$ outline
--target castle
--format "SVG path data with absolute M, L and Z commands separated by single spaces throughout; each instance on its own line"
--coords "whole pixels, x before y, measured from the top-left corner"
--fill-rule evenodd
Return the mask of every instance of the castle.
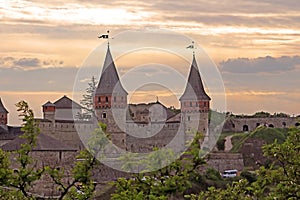
M 193 55 L 186 86 L 184 92 L 179 99 L 180 103 L 180 111 L 172 108 L 168 108 L 158 101 L 150 103 L 128 104 L 127 98 L 128 94 L 122 85 L 109 46 L 108 46 L 104 63 L 100 79 L 93 98 L 95 118 L 97 120 L 82 120 L 74 118 L 74 113 L 82 113 L 83 107 L 65 95 L 53 103 L 49 101 L 42 105 L 43 113 L 43 118 L 35 119 L 41 131 L 37 141 L 37 145 L 33 150 L 32 154 L 38 161 L 37 166 L 62 166 L 68 170 L 74 161 L 77 151 L 85 148 L 78 133 L 80 132 L 91 133 L 98 125 L 95 121 L 103 123 L 107 125 L 107 131 L 113 144 L 122 149 L 131 152 L 141 152 L 143 153 L 152 151 L 154 147 L 164 147 L 171 143 L 175 148 L 180 150 L 186 146 L 186 142 L 191 139 L 188 133 L 197 131 L 204 133 L 205 136 L 209 136 L 209 124 L 210 98 L 205 91 L 196 60 L 195 55 Z M 224 125 L 223 131 L 231 131 L 235 132 L 250 131 L 263 124 L 272 127 L 281 127 L 298 126 L 300 125 L 296 118 L 285 117 L 277 118 L 251 118 L 244 117 L 240 118 L 228 118 Z M 15 127 L 7 125 L 8 113 L 0 97 L 0 145 L 3 150 L 8 151 L 13 151 L 19 149 L 24 140 L 17 137 L 22 134 L 21 127 Z M 118 171 L 111 169 L 106 166 L 102 165 L 95 174 L 97 175 L 96 180 L 100 182 L 111 180 L 125 175 Z M 38 190 L 46 195 L 53 195 L 56 187 L 42 182 Z
M 97 120 L 107 125 L 107 132 L 111 134 L 111 139 L 114 144 L 123 149 L 134 152 L 151 151 L 154 147 L 162 147 L 168 144 L 175 136 L 179 131 L 184 135 L 180 138 L 185 140 L 184 136 L 187 132 L 194 131 L 202 132 L 207 136 L 209 133 L 209 122 L 210 98 L 205 91 L 194 54 L 192 60 L 186 86 L 184 92 L 180 98 L 180 112 L 170 108 L 168 108 L 158 101 L 150 103 L 128 104 L 127 98 L 128 94 L 121 82 L 109 46 L 108 46 L 99 82 L 95 92 L 93 101 L 94 105 L 95 116 Z M 74 113 L 82 113 L 82 106 L 66 96 L 64 96 L 53 103 L 49 101 L 42 105 L 43 113 L 43 118 L 36 120 L 42 133 L 55 139 L 66 145 L 79 150 L 84 148 L 79 136 L 78 132 L 82 131 L 87 132 L 92 132 L 95 128 L 95 123 L 91 120 L 82 120 L 74 119 Z M 250 131 L 254 130 L 258 125 L 268 124 L 268 126 L 281 128 L 298 125 L 296 118 L 286 117 L 276 118 L 255 118 L 243 117 L 241 118 L 228 118 L 224 125 L 223 131 L 231 131 L 235 132 Z M 20 127 L 7 126 L 7 119 L 8 113 L 0 98 L 0 145 L 10 142 L 17 136 L 21 134 Z
M 132 152 L 147 152 L 152 151 L 154 147 L 163 147 L 173 142 L 173 146 L 177 149 L 182 149 L 186 147 L 185 142 L 187 140 L 186 133 L 193 131 L 198 131 L 208 134 L 208 121 L 210 105 L 210 98 L 206 93 L 200 75 L 195 56 L 193 58 L 187 83 L 186 88 L 180 99 L 181 107 L 181 113 L 171 108 L 168 108 L 158 101 L 150 103 L 132 104 L 128 104 L 127 97 L 128 93 L 123 87 L 120 81 L 119 76 L 110 51 L 110 47 L 108 46 L 101 76 L 93 98 L 96 121 L 101 122 L 107 125 L 107 131 L 113 144 L 124 150 Z M 43 166 L 62 167 L 69 173 L 76 154 L 85 147 L 80 137 L 79 132 L 90 133 L 99 125 L 93 119 L 89 120 L 83 120 L 74 118 L 74 113 L 82 113 L 82 106 L 75 102 L 67 96 L 64 96 L 53 103 L 49 101 L 42 105 L 43 117 L 35 119 L 41 132 L 38 137 L 36 147 L 34 147 L 31 155 L 37 160 L 36 166 Z M 7 124 L 8 112 L 0 99 L 0 144 L 2 149 L 6 151 L 14 151 L 19 149 L 24 140 L 17 136 L 22 135 L 21 127 L 12 127 Z M 99 168 L 95 169 L 95 180 L 98 182 L 109 181 L 125 175 L 124 173 L 110 168 L 102 164 Z M 56 186 L 42 179 L 33 190 L 48 196 L 57 195 Z
M 187 140 L 184 137 L 185 132 L 197 131 L 208 134 L 208 127 L 210 103 L 210 98 L 205 91 L 201 78 L 195 57 L 194 55 L 190 69 L 187 84 L 184 92 L 180 98 L 181 108 L 180 114 L 171 108 L 168 108 L 158 101 L 150 103 L 132 104 L 128 104 L 127 98 L 128 94 L 122 85 L 109 47 L 108 45 L 105 59 L 102 70 L 101 76 L 94 94 L 94 106 L 95 116 L 98 121 L 107 125 L 107 131 L 111 136 L 112 143 L 119 147 L 128 151 L 137 152 L 145 152 L 152 151 L 153 147 L 164 147 L 173 139 L 179 131 L 182 135 L 181 140 Z M 37 119 L 41 132 L 58 140 L 74 148 L 83 149 L 84 147 L 77 132 L 92 132 L 95 128 L 94 120 L 82 120 L 74 119 L 74 113 L 82 113 L 82 107 L 78 104 L 66 96 L 64 96 L 53 103 L 49 101 L 42 106 L 43 110 L 43 119 Z

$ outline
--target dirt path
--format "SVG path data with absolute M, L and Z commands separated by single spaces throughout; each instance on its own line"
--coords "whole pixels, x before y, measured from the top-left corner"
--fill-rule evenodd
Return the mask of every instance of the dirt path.
M 224 143 L 225 146 L 224 151 L 227 152 L 231 150 L 232 148 L 232 144 L 231 140 L 232 136 L 229 136 L 225 137 L 225 145 Z

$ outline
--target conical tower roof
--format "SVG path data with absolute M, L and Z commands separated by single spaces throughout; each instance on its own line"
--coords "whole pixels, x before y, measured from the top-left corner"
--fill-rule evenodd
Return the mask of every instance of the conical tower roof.
M 41 106 L 43 107 L 47 107 L 45 106 L 49 107 L 50 106 L 55 107 L 56 105 L 49 101 L 47 102 L 46 103 Z
M 0 97 L 0 113 L 6 113 L 7 115 L 8 112 L 6 108 L 4 106 Z
M 182 100 L 206 100 L 208 101 L 212 99 L 207 95 L 207 94 L 205 91 L 202 80 L 200 74 L 195 57 L 193 54 L 193 59 L 188 78 L 188 80 L 186 88 L 183 94 L 180 98 L 180 102 Z
M 103 67 L 101 75 L 98 86 L 96 90 L 95 95 L 112 95 L 113 93 L 116 94 L 126 95 L 128 94 L 124 88 L 123 87 L 119 79 L 118 73 L 115 66 L 110 50 L 109 46 L 108 45 L 106 56 Z

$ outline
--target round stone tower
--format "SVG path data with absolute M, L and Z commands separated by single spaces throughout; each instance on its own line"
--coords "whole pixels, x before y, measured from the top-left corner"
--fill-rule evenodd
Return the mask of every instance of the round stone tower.
M 181 107 L 182 119 L 184 123 L 186 131 L 193 131 L 195 130 L 202 133 L 206 135 L 208 132 L 209 113 L 210 107 L 210 102 L 211 98 L 207 94 L 205 91 L 200 74 L 195 57 L 193 54 L 193 59 L 190 70 L 187 83 L 186 88 L 183 94 L 180 99 Z
M 124 147 L 126 138 L 125 130 L 126 120 L 127 98 L 128 93 L 126 91 L 123 87 L 119 79 L 119 76 L 110 51 L 110 47 L 108 46 L 106 55 L 100 79 L 94 95 L 94 107 L 96 115 L 99 121 L 107 125 L 107 131 L 111 136 L 112 142 L 120 147 Z
M 0 97 L 0 125 L 7 125 L 8 121 L 8 118 L 7 117 L 9 112 L 7 110 L 4 106 Z

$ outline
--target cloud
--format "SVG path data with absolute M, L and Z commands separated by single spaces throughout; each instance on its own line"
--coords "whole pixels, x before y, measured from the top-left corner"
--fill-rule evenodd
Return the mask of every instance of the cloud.
M 276 95 L 280 96 L 288 94 L 286 92 L 270 91 L 255 91 L 251 90 L 247 91 L 231 91 L 227 90 L 226 95 L 229 96 L 243 96 L 247 95 L 252 96 L 267 96 Z
M 14 65 L 22 67 L 40 67 L 40 60 L 36 58 L 20 58 L 22 59 L 15 60 L 13 63 Z
M 14 68 L 0 68 L 0 79 L 2 82 L 0 85 L 0 92 L 8 91 L 12 91 L 16 92 L 23 91 L 72 91 L 77 71 L 77 68 L 73 67 L 58 67 L 56 68 L 40 68 L 33 70 L 21 70 Z
M 220 67 L 222 72 L 237 73 L 277 73 L 295 70 L 300 63 L 300 57 L 298 56 L 288 57 L 290 56 L 284 56 L 277 58 L 276 58 L 269 56 L 265 56 L 267 57 L 262 57 L 251 59 L 247 58 L 243 58 L 229 59 L 220 63 Z
M 61 67 L 64 63 L 64 61 L 54 60 L 43 60 L 38 58 L 26 57 L 19 58 L 13 57 L 9 56 L 11 57 L 0 57 L 0 69 L 3 68 L 10 68 L 24 70 L 31 70 L 39 68 L 57 67 Z

